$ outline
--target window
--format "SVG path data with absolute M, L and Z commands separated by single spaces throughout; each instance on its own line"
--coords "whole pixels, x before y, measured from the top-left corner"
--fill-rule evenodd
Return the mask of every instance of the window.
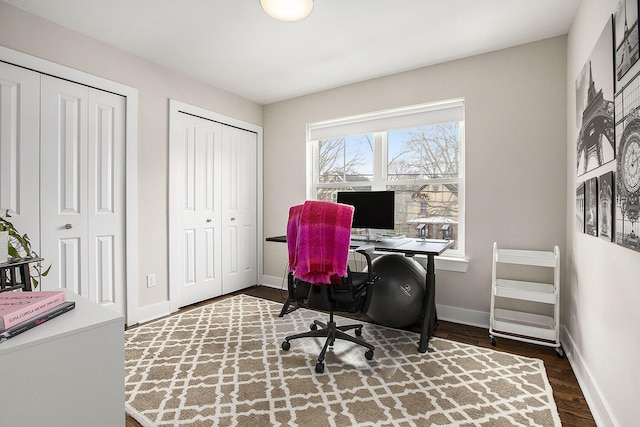
M 308 130 L 309 165 L 307 186 L 310 199 L 336 201 L 337 191 L 361 191 L 392 190 L 396 192 L 395 233 L 409 237 L 419 237 L 418 226 L 424 225 L 428 238 L 449 238 L 455 240 L 454 246 L 447 252 L 447 256 L 464 257 L 464 100 L 447 101 L 310 124 Z

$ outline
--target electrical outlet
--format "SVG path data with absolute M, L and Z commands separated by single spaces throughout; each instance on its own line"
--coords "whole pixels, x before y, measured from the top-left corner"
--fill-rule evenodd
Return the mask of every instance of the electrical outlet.
M 154 274 L 148 274 L 146 277 L 147 286 L 148 288 L 155 287 L 156 285 L 156 275 Z

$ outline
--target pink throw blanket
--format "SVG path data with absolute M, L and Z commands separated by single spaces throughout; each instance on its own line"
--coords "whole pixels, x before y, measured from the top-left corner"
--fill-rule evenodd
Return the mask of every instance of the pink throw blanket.
M 289 253 L 290 268 L 296 278 L 310 283 L 331 283 L 331 276 L 346 277 L 352 220 L 354 208 L 352 206 L 322 201 L 307 201 L 301 206 L 295 206 L 290 209 L 290 215 L 287 227 L 287 238 Z

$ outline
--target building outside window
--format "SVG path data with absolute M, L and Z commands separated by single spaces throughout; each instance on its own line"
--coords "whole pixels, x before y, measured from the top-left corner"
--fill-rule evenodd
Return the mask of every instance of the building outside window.
M 447 238 L 455 240 L 455 245 L 444 255 L 464 257 L 464 101 L 460 99 L 368 114 L 312 124 L 308 126 L 308 144 L 309 166 L 307 182 L 308 199 L 335 201 L 338 191 L 367 191 L 394 190 L 396 210 L 394 234 L 415 237 L 419 236 L 418 226 L 424 225 L 428 238 Z

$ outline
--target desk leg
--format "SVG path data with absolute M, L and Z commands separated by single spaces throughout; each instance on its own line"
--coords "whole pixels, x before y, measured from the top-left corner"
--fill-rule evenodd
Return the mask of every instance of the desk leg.
M 427 260 L 426 283 L 426 288 L 424 306 L 424 310 L 421 331 L 420 340 L 418 350 L 421 354 L 427 352 L 429 339 L 434 335 L 436 320 L 435 293 L 435 274 L 434 255 L 428 255 Z
M 283 317 L 284 315 L 289 313 L 295 309 L 289 310 L 289 306 L 291 302 L 292 298 L 293 284 L 293 279 L 294 281 L 293 275 L 290 271 L 287 276 L 288 287 L 288 291 L 287 298 L 283 306 L 279 315 L 279 317 Z

